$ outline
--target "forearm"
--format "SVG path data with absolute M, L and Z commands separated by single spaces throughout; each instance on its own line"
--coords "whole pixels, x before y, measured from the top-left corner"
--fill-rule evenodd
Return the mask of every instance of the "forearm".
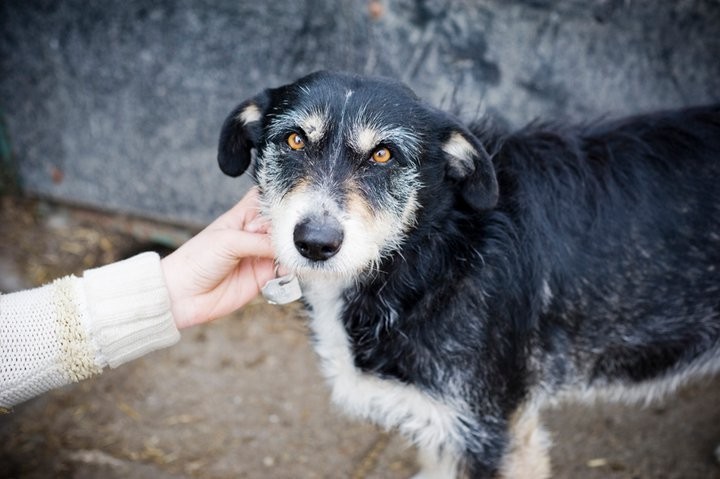
M 51 389 L 98 374 L 106 366 L 115 367 L 152 351 L 174 344 L 180 338 L 170 311 L 170 302 L 158 256 L 153 253 L 146 253 L 127 260 L 85 272 L 82 278 L 68 276 L 41 288 L 0 296 L 0 407 L 9 407 Z

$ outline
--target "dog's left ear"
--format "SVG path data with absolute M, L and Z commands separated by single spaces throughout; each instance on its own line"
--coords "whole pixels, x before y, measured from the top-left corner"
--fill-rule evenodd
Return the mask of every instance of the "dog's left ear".
M 461 196 L 468 205 L 477 210 L 490 210 L 497 204 L 499 193 L 497 179 L 491 158 L 478 138 L 458 122 L 454 122 L 452 126 L 443 132 L 441 139 L 441 149 L 447 160 L 447 177 L 459 184 Z
M 265 115 L 269 102 L 269 93 L 265 91 L 256 96 L 241 103 L 231 112 L 222 125 L 218 148 L 218 161 L 220 169 L 228 176 L 237 177 L 247 170 L 251 161 L 251 150 L 257 147 L 261 134 L 262 120 Z

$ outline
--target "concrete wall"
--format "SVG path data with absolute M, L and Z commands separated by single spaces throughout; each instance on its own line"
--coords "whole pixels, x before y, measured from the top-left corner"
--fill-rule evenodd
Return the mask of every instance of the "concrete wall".
M 215 163 L 216 140 L 222 120 L 235 104 L 263 88 L 284 83 L 316 69 L 342 69 L 403 79 L 425 99 L 439 106 L 458 107 L 468 120 L 481 112 L 496 115 L 516 126 L 538 117 L 577 119 L 720 101 L 720 3 L 716 0 L 659 1 L 655 0 L 400 0 L 146 1 L 65 1 L 5 0 L 0 3 L 0 106 L 24 189 L 53 198 L 174 221 L 204 224 L 240 197 L 248 182 L 223 177 Z

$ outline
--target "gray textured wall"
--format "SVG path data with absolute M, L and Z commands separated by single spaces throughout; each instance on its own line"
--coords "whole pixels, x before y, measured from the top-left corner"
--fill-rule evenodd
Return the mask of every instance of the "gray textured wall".
M 659 1 L 655 0 L 485 0 L 477 1 L 401 0 L 369 1 L 355 0 L 193 1 L 65 1 L 5 0 L 0 3 L 0 105 L 23 184 L 27 190 L 63 200 L 176 221 L 204 223 L 234 202 L 248 183 L 223 177 L 215 165 L 216 139 L 222 120 L 235 104 L 263 88 L 287 82 L 316 69 L 340 69 L 391 76 L 404 80 L 428 101 L 440 106 L 459 106 L 466 119 L 485 111 L 518 126 L 537 117 L 577 119 L 720 101 L 720 2 L 716 0 Z

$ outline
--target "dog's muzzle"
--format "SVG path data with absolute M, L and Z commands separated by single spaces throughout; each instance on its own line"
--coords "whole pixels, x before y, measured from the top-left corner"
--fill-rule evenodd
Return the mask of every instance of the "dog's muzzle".
M 341 247 L 344 237 L 342 226 L 335 218 L 328 214 L 309 216 L 300 221 L 295 227 L 293 236 L 295 247 L 302 256 L 313 261 L 325 261 L 337 254 Z

